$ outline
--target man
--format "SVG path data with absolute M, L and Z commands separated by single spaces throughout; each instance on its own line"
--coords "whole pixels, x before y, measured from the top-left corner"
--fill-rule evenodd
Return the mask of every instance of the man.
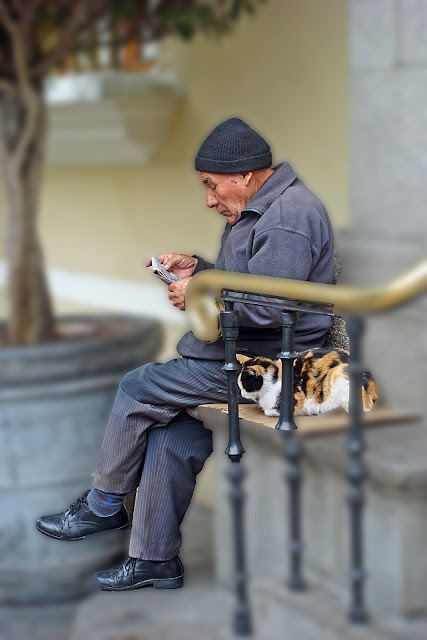
M 98 531 L 127 527 L 128 521 L 122 498 L 139 487 L 135 508 L 128 560 L 121 567 L 95 574 L 103 590 L 127 590 L 149 585 L 159 588 L 177 588 L 183 585 L 183 567 L 178 557 L 181 541 L 180 524 L 191 499 L 197 474 L 212 451 L 211 435 L 200 422 L 188 416 L 184 409 L 195 405 L 226 400 L 226 376 L 222 368 L 224 363 L 224 344 L 222 338 L 211 344 L 202 343 L 190 331 L 179 342 L 177 349 L 181 357 L 163 364 L 149 363 L 127 374 L 121 382 L 111 414 L 92 488 L 62 513 L 39 518 L 37 528 L 47 535 L 62 540 L 76 540 Z M 287 162 L 273 168 L 270 147 L 263 138 L 240 119 L 232 118 L 218 125 L 204 141 L 196 157 L 195 165 L 205 189 L 207 206 L 214 209 L 227 220 L 215 269 L 284 277 L 332 284 L 334 273 L 334 250 L 332 229 L 326 210 L 318 198 L 298 178 Z M 243 300 L 234 306 L 239 311 L 241 327 L 237 350 L 253 355 L 263 355 L 275 358 L 281 347 L 280 310 L 245 304 Z M 185 291 L 191 277 L 200 270 L 215 267 L 199 257 L 180 254 L 165 254 L 159 258 L 165 267 L 182 278 L 169 286 L 169 299 L 181 310 L 185 310 Z M 301 313 L 295 332 L 295 348 L 299 350 L 323 345 L 330 322 L 330 317 Z

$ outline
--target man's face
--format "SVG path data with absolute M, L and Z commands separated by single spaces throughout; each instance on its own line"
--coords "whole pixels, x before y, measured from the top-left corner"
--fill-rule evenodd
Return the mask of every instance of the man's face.
M 224 216 L 230 225 L 235 225 L 239 217 L 241 212 L 246 206 L 253 194 L 248 186 L 250 181 L 250 174 L 213 174 L 204 172 L 200 172 L 200 178 L 206 189 L 206 205 L 210 208 L 215 208 L 220 215 Z

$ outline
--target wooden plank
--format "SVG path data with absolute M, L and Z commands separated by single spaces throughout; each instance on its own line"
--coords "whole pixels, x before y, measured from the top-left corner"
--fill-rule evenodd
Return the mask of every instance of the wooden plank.
M 299 435 L 315 435 L 348 430 L 349 424 L 349 416 L 342 408 L 325 414 L 309 416 L 295 416 L 295 421 Z M 364 427 L 384 426 L 398 423 L 416 420 L 418 416 L 407 412 L 402 412 L 380 407 L 376 407 L 371 412 L 362 414 L 362 423 Z M 239 406 L 239 411 L 240 419 L 262 427 L 275 428 L 278 418 L 265 416 L 265 415 L 256 404 L 244 404 Z M 214 411 L 218 411 L 222 413 L 228 413 L 228 409 L 227 404 L 209 404 L 202 407 Z

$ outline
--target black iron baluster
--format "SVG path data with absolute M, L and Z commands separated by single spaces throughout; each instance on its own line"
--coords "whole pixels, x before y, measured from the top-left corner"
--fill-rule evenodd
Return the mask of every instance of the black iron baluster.
M 233 520 L 234 556 L 235 568 L 234 577 L 235 593 L 236 599 L 233 623 L 234 632 L 236 636 L 252 636 L 252 629 L 250 607 L 247 591 L 247 575 L 245 557 L 244 514 L 244 492 L 242 488 L 242 484 L 245 474 L 239 461 L 232 461 L 227 473 L 230 484 L 229 497 L 232 508 Z
M 282 351 L 276 356 L 281 359 L 282 367 L 282 388 L 281 397 L 280 416 L 276 428 L 282 431 L 293 431 L 297 429 L 293 415 L 293 362 L 296 356 L 294 349 L 294 332 L 297 321 L 297 312 L 293 311 L 283 311 L 281 315 L 282 333 Z
M 227 376 L 227 395 L 229 418 L 229 440 L 227 448 L 225 452 L 233 462 L 239 462 L 244 452 L 240 439 L 240 434 L 238 404 L 238 389 L 237 380 L 241 367 L 236 358 L 236 344 L 239 333 L 239 316 L 238 312 L 233 310 L 233 303 L 228 301 L 224 302 L 225 310 L 220 312 L 220 318 L 222 333 L 225 345 L 225 364 L 223 368 L 226 372 Z
M 357 623 L 367 623 L 368 617 L 364 603 L 364 587 L 365 573 L 363 567 L 363 551 L 362 526 L 364 499 L 363 484 L 366 474 L 363 462 L 363 453 L 365 449 L 363 434 L 363 429 L 361 423 L 363 371 L 361 361 L 361 342 L 364 326 L 361 317 L 351 316 L 346 323 L 350 341 L 350 357 L 349 368 L 350 390 L 349 404 L 350 420 L 350 429 L 347 444 L 347 451 L 349 458 L 346 474 L 350 485 L 348 493 L 348 500 L 350 511 L 351 559 L 350 581 L 351 589 L 351 602 L 348 617 L 350 621 Z
M 225 310 L 220 312 L 220 319 L 223 337 L 225 344 L 225 364 L 223 368 L 227 375 L 227 391 L 229 422 L 229 442 L 225 453 L 228 455 L 232 464 L 227 473 L 230 484 L 229 496 L 232 507 L 235 566 L 235 579 L 236 607 L 234 615 L 234 631 L 237 636 L 252 636 L 252 629 L 249 602 L 247 592 L 247 575 L 245 561 L 244 520 L 243 516 L 244 496 L 242 485 L 244 473 L 240 463 L 244 450 L 240 440 L 240 432 L 238 406 L 238 391 L 237 378 L 241 367 L 236 359 L 236 344 L 239 332 L 239 315 L 233 308 L 233 302 L 224 301 Z
M 303 476 L 300 463 L 304 453 L 300 438 L 291 432 L 284 432 L 285 445 L 284 448 L 284 454 L 287 461 L 287 470 L 285 474 L 288 483 L 289 493 L 289 570 L 288 587 L 293 591 L 302 591 L 306 589 L 306 584 L 302 576 L 301 570 L 303 545 L 301 531 L 301 487 Z
M 276 428 L 283 432 L 285 442 L 284 449 L 284 455 L 287 462 L 287 470 L 285 476 L 287 480 L 289 489 L 289 535 L 290 569 L 288 583 L 289 588 L 294 591 L 303 591 L 306 586 L 301 574 L 302 543 L 301 536 L 301 493 L 302 473 L 300 465 L 304 452 L 300 439 L 293 433 L 296 429 L 293 413 L 293 362 L 296 356 L 294 349 L 294 331 L 297 321 L 297 311 L 285 311 L 281 313 L 282 331 L 282 351 L 276 356 L 282 360 L 282 391 L 280 415 Z

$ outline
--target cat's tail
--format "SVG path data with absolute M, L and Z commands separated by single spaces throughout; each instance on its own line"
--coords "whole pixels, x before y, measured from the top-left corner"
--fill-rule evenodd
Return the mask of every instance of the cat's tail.
M 363 403 L 363 410 L 366 412 L 370 411 L 378 398 L 375 382 L 371 372 L 368 371 L 363 373 L 362 399 Z

